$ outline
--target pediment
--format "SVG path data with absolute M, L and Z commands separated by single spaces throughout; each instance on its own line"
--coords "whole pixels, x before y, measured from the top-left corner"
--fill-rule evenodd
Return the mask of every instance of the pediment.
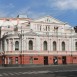
M 53 23 L 60 23 L 58 24 L 62 23 L 60 24 L 65 24 L 65 23 L 53 17 L 49 16 L 47 16 L 37 19 L 33 20 L 36 22 L 40 22 Z

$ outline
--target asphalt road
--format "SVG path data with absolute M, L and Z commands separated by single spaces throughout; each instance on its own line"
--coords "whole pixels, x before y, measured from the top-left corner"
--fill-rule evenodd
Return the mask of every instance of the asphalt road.
M 14 67 L 16 68 L 12 67 L 0 67 L 0 77 L 77 77 L 77 65 L 54 65 L 52 66 L 37 66 L 39 67 L 35 66 L 33 66 L 29 67 L 31 66 L 27 67 Z

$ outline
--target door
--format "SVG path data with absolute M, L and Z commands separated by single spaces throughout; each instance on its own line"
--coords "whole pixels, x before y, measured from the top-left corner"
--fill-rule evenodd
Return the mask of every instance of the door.
M 62 56 L 62 63 L 65 64 L 66 64 L 66 56 Z
M 44 65 L 48 65 L 48 56 L 44 56 Z
M 30 64 L 33 64 L 33 57 L 30 57 Z
M 57 56 L 54 56 L 53 61 L 54 64 L 58 64 L 58 60 Z

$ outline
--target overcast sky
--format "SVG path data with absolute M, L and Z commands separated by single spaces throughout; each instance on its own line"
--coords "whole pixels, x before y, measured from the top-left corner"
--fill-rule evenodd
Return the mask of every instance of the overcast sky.
M 33 18 L 38 18 L 42 16 L 42 17 L 45 16 L 49 15 L 58 19 L 64 22 L 67 22 L 68 23 L 72 26 L 76 26 L 77 24 L 77 0 L 0 0 L 0 17 L 15 17 L 19 14 L 29 15 L 28 16 L 28 17 Z

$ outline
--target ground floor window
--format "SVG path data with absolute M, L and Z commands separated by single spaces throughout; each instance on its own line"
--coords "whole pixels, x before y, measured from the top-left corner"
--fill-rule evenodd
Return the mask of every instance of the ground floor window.
M 12 57 L 9 57 L 8 60 L 8 64 L 12 64 L 13 60 L 12 62 Z
M 30 64 L 33 64 L 33 57 L 30 57 Z
M 15 60 L 15 64 L 18 64 L 18 57 L 16 57 Z

